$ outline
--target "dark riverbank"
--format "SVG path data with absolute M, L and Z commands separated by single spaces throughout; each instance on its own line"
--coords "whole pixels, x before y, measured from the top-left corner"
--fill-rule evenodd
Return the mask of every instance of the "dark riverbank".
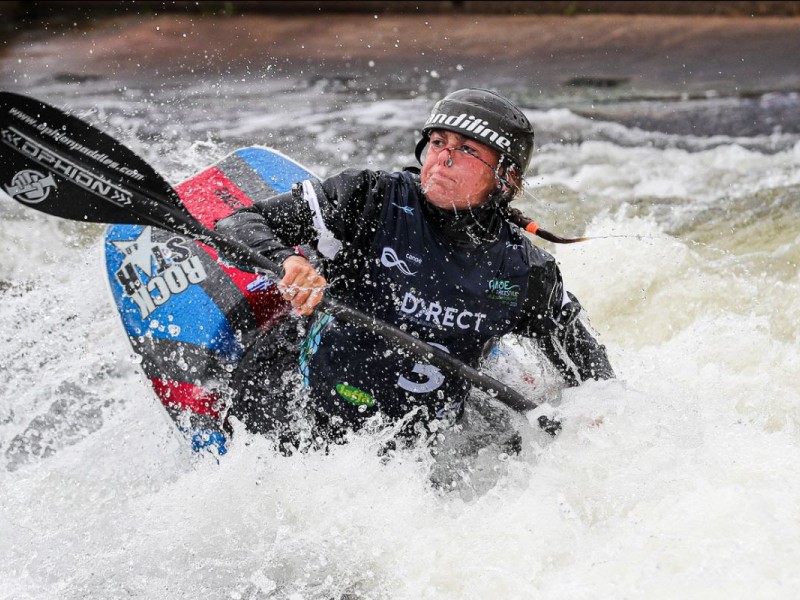
M 199 93 L 213 94 L 237 106 L 269 102 L 289 89 L 307 99 L 333 94 L 355 101 L 436 97 L 460 87 L 490 87 L 531 108 L 567 108 L 580 115 L 615 121 L 643 129 L 682 134 L 796 132 L 800 127 L 800 17 L 758 17 L 602 14 L 591 15 L 438 13 L 425 14 L 365 13 L 312 15 L 245 13 L 228 15 L 173 11 L 155 14 L 143 10 L 139 13 L 88 19 L 63 18 L 57 26 L 16 28 L 0 47 L 0 88 L 29 94 L 58 103 L 99 91 L 146 98 L 156 89 L 172 95 L 175 103 L 189 102 Z M 219 101 L 213 111 L 224 110 Z M 233 103 L 235 95 L 247 98 Z
M 83 2 L 65 1 L 24 1 L 0 1 L 0 14 L 13 19 L 34 19 L 66 14 L 80 16 L 117 15 L 135 13 L 162 13 L 173 12 L 228 15 L 247 13 L 282 14 L 346 13 L 397 14 L 552 14 L 566 16 L 581 14 L 648 14 L 742 16 L 800 16 L 800 1 L 723 1 L 719 2 L 701 1 L 530 1 L 508 0 L 435 0 L 421 1 L 395 0 L 381 1 L 359 0 L 327 0 L 323 1 L 303 0 L 219 1 L 138 1 L 134 2 L 106 1 Z
M 112 78 L 122 81 L 166 80 L 265 75 L 331 81 L 360 88 L 391 87 L 393 81 L 417 77 L 445 87 L 483 83 L 512 91 L 517 87 L 537 90 L 541 100 L 578 96 L 600 102 L 622 98 L 688 98 L 712 95 L 752 96 L 774 91 L 799 91 L 800 17 L 737 18 L 712 16 L 698 17 L 657 15 L 499 15 L 449 14 L 407 15 L 335 14 L 312 16 L 253 14 L 226 16 L 168 13 L 128 15 L 96 19 L 88 23 L 71 23 L 60 28 L 21 30 L 0 49 L 0 82 L 4 87 L 53 80 Z

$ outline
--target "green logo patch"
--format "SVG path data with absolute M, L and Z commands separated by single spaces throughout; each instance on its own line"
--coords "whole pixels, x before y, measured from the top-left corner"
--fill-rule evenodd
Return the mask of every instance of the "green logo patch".
M 364 406 L 371 407 L 375 405 L 375 400 L 371 395 L 355 387 L 341 383 L 340 383 L 335 386 L 336 391 L 343 399 L 352 404 L 358 406 Z
M 487 292 L 487 297 L 490 299 L 499 301 L 515 305 L 518 300 L 520 292 L 520 285 L 512 285 L 510 281 L 497 279 L 490 280 Z

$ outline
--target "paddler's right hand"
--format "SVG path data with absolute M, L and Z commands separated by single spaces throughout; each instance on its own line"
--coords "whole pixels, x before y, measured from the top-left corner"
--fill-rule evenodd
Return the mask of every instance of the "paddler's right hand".
M 310 315 L 322 298 L 327 282 L 304 257 L 297 255 L 291 255 L 283 262 L 284 276 L 278 285 L 284 299 L 290 302 L 296 314 L 301 315 Z

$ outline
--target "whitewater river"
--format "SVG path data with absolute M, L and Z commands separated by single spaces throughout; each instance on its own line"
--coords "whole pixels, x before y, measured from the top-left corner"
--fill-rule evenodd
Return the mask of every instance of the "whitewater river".
M 523 438 L 522 454 L 509 456 L 491 444 L 475 453 L 475 446 L 452 440 L 450 450 L 434 457 L 412 450 L 381 461 L 378 440 L 366 436 L 329 453 L 279 457 L 265 441 L 241 433 L 221 460 L 192 453 L 168 420 L 134 360 L 105 282 L 100 226 L 59 221 L 0 198 L 0 599 L 231 598 L 796 598 L 800 594 L 800 132 L 797 94 L 620 103 L 603 111 L 562 108 L 534 99 L 536 91 L 513 89 L 537 129 L 537 152 L 527 177 L 526 211 L 549 230 L 597 239 L 573 246 L 545 247 L 556 254 L 569 289 L 582 300 L 620 378 L 548 396 L 544 407 L 529 415 L 507 416 Z M 261 76 L 161 84 L 55 78 L 31 82 L 5 81 L 6 89 L 25 92 L 74 112 L 118 138 L 176 183 L 238 147 L 257 143 L 271 145 L 326 175 L 348 166 L 394 169 L 412 164 L 416 130 L 434 99 L 452 83 L 436 76 L 375 91 L 352 82 Z M 552 441 L 532 425 L 540 412 L 559 415 L 565 428 Z M 512 364 L 503 377 L 524 392 L 524 373 Z M 489 404 L 476 411 L 474 430 L 464 434 L 480 437 L 480 414 L 502 410 Z

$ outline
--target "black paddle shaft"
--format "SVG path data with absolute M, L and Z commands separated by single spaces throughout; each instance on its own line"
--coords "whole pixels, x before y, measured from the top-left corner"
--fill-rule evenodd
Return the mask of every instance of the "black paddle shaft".
M 183 205 L 177 193 L 148 163 L 116 140 L 78 118 L 27 96 L 0 91 L 0 185 L 9 196 L 30 208 L 66 219 L 88 222 L 150 225 L 198 240 L 214 247 L 228 259 L 278 275 L 282 273 L 281 267 L 243 244 L 225 237 L 201 224 Z M 451 376 L 460 377 L 517 411 L 532 410 L 536 405 L 505 384 L 480 372 L 445 352 L 385 322 L 344 305 L 325 296 L 318 308 L 341 320 L 383 336 Z

